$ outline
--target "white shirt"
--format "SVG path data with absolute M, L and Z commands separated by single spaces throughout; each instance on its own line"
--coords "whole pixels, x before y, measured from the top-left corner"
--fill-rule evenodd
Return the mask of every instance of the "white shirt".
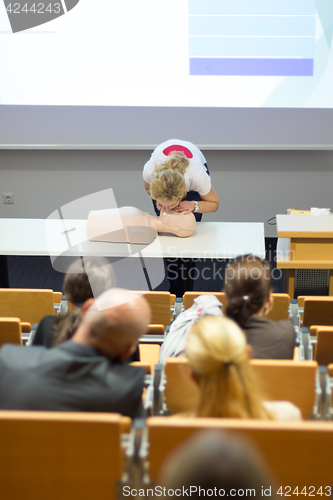
M 145 165 L 143 171 L 143 180 L 150 185 L 156 173 L 155 168 L 164 164 L 167 159 L 169 154 L 174 151 L 182 151 L 189 160 L 189 164 L 184 175 L 185 183 L 187 192 L 190 191 L 196 191 L 203 196 L 207 195 L 211 189 L 211 181 L 210 177 L 207 173 L 205 165 L 206 159 L 200 150 L 193 144 L 189 142 L 176 139 L 171 139 L 160 144 L 152 153 L 151 157 Z
M 298 421 L 302 420 L 302 415 L 300 410 L 297 406 L 292 403 L 288 401 L 264 401 L 264 406 L 273 416 L 275 420 L 284 421 Z

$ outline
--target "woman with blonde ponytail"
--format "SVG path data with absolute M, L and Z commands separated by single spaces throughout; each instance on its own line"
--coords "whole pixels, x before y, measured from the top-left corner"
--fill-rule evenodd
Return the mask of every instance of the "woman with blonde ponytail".
M 205 158 L 200 150 L 192 143 L 176 139 L 172 139 L 161 144 L 153 152 L 150 159 L 144 166 L 143 175 L 146 190 L 153 200 L 155 213 L 159 216 L 161 209 L 168 213 L 172 210 L 179 212 L 189 213 L 193 212 L 197 221 L 201 220 L 203 213 L 214 212 L 219 208 L 219 200 L 211 184 L 211 180 Z
M 192 326 L 187 339 L 187 346 L 185 351 L 193 376 L 199 387 L 199 400 L 196 412 L 196 417 L 239 418 L 264 419 L 301 420 L 300 410 L 289 402 L 265 402 L 263 397 L 259 390 L 254 372 L 249 361 L 251 349 L 247 345 L 245 336 L 236 323 L 226 317 L 205 316 Z

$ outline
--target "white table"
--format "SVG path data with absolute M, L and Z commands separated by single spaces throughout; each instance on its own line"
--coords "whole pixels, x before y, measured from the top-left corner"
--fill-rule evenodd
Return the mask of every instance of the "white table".
M 127 257 L 140 257 L 142 262 L 146 258 L 160 258 L 163 264 L 163 258 L 174 257 L 188 259 L 232 259 L 242 254 L 252 253 L 262 258 L 265 256 L 264 229 L 264 223 L 203 222 L 198 224 L 193 234 L 187 238 L 182 238 L 172 235 L 160 234 L 149 246 L 112 243 L 89 242 L 86 237 L 86 220 L 74 220 L 12 219 L 0 219 L 0 255 L 50 256 L 52 262 L 55 269 L 63 272 L 66 270 L 57 268 L 60 261 L 59 256 L 101 256 L 114 258 L 115 262 L 123 260 Z M 76 228 L 64 234 L 63 231 Z

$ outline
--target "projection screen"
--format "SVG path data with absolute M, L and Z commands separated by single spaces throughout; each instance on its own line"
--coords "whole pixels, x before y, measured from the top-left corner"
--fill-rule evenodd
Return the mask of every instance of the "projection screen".
M 143 0 L 139 1 L 90 0 L 24 1 L 12 2 L 0 0 L 0 146 L 11 148 L 151 148 L 163 140 L 174 137 L 190 140 L 203 148 L 254 148 L 333 149 L 333 2 L 329 0 Z

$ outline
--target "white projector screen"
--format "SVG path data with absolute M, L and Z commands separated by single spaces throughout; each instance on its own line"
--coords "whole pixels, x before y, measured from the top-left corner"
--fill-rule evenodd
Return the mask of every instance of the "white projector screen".
M 171 137 L 180 137 L 207 148 L 333 148 L 333 2 L 329 0 L 150 0 L 57 0 L 38 2 L 0 0 L 0 146 L 5 147 L 53 147 L 150 148 Z

